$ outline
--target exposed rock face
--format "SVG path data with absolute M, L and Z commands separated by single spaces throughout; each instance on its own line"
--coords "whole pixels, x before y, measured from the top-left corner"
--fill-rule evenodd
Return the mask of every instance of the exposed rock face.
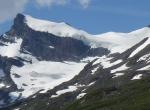
M 23 66 L 23 63 L 20 61 L 16 59 L 4 57 L 0 56 L 0 71 L 1 69 L 0 75 L 1 73 L 0 81 L 1 85 L 0 92 L 0 97 L 1 101 L 5 104 L 4 105 L 10 103 L 11 103 L 10 97 L 9 95 L 10 91 L 17 91 L 18 89 L 16 85 L 13 81 L 10 76 L 10 70 L 12 65 L 15 65 L 20 67 Z M 4 104 L 0 104 L 2 105 Z

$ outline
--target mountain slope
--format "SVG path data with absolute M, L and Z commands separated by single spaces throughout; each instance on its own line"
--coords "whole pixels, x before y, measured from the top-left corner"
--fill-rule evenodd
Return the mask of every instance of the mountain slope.
M 1 72 L 0 95 L 0 108 L 6 110 L 11 109 L 28 110 L 52 110 L 75 109 L 74 104 L 82 110 L 82 103 L 79 102 L 84 100 L 88 96 L 90 101 L 93 100 L 93 97 L 99 96 L 100 102 L 94 102 L 99 103 L 101 102 L 107 104 L 103 99 L 107 98 L 111 101 L 109 96 L 115 92 L 114 97 L 119 97 L 117 100 L 121 100 L 126 89 L 122 89 L 122 88 L 135 82 L 131 88 L 126 88 L 129 90 L 136 87 L 134 94 L 138 89 L 135 84 L 139 85 L 137 80 L 144 79 L 149 80 L 149 63 L 150 53 L 149 39 L 150 30 L 148 26 L 144 28 L 130 33 L 119 33 L 111 32 L 99 35 L 92 35 L 80 30 L 76 29 L 65 23 L 56 23 L 48 21 L 35 19 L 28 15 L 17 14 L 11 29 L 0 37 L 0 66 Z M 93 106 L 89 102 L 85 101 L 86 107 Z M 119 96 L 115 93 L 121 93 L 121 96 Z M 90 94 L 95 94 L 91 98 Z M 105 109 L 105 105 L 104 108 L 100 108 L 101 110 Z M 145 85 L 145 89 L 149 88 Z M 104 106 L 98 104 L 99 107 Z M 99 109 L 95 107 L 93 110 Z M 96 94 L 98 90 L 100 93 Z M 124 97 L 126 98 L 128 94 Z
M 76 101 L 72 104 L 65 108 L 64 110 L 98 110 L 96 109 L 103 110 L 120 110 L 118 109 L 125 110 L 148 110 L 150 109 L 149 104 L 150 104 L 149 101 L 149 83 L 150 79 L 148 78 L 146 79 L 138 80 L 130 83 L 124 86 L 122 86 L 118 88 L 113 90 L 109 89 L 97 89 L 90 92 L 83 98 L 77 101 Z
M 140 42 L 135 45 L 124 52 L 120 54 L 110 54 L 106 56 L 101 57 L 94 60 L 85 66 L 84 68 L 79 74 L 69 81 L 65 82 L 44 94 L 39 94 L 34 97 L 23 102 L 21 105 L 17 106 L 20 110 L 41 110 L 39 109 L 46 110 L 78 110 L 76 109 L 85 110 L 109 110 L 124 109 L 122 110 L 131 109 L 136 109 L 140 110 L 149 109 L 149 86 L 149 66 L 149 62 L 150 54 L 149 56 L 150 49 L 148 41 L 149 41 L 149 38 L 145 38 Z M 138 48 L 145 47 L 141 50 Z M 136 50 L 136 54 L 132 55 L 134 54 Z

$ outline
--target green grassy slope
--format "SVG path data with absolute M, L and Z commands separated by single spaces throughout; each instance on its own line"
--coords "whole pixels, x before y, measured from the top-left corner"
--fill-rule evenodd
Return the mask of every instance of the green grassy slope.
M 93 90 L 86 95 L 86 96 L 81 99 L 77 101 L 76 101 L 70 105 L 66 106 L 65 109 L 66 110 L 150 110 L 150 78 L 148 78 L 146 79 L 138 80 L 129 82 L 128 84 L 121 87 L 117 89 L 107 89 Z

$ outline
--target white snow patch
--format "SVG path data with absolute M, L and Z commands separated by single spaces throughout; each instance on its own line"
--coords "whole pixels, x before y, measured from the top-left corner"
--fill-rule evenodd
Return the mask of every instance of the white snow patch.
M 101 57 L 96 61 L 93 63 L 93 65 L 98 64 L 100 63 L 103 67 L 104 68 L 108 68 L 118 64 L 122 62 L 122 60 L 118 60 L 114 62 L 111 63 L 110 60 L 113 58 L 111 57 L 103 56 Z
M 145 55 L 140 58 L 139 58 L 138 62 L 141 61 L 146 61 L 148 64 L 150 61 L 150 54 L 147 54 Z
M 143 44 L 134 51 L 133 51 L 129 57 L 130 58 L 137 54 L 137 53 L 143 49 L 149 44 L 150 44 L 150 38 L 148 38 L 146 42 L 143 43 L 145 44 Z
M 112 63 L 110 63 L 110 66 L 109 64 L 107 68 L 118 64 L 122 62 L 122 60 L 118 60 Z
M 115 69 L 111 70 L 111 73 L 115 73 L 116 72 L 125 70 L 129 68 L 129 67 L 126 66 L 126 64 L 123 65 Z
M 93 69 L 91 74 L 94 75 L 92 74 L 96 74 L 95 73 L 99 68 L 99 66 Z
M 20 108 L 16 108 L 13 110 L 20 110 Z
M 140 69 L 137 70 L 150 70 L 150 65 L 148 65 L 144 67 Z
M 104 67 L 105 68 L 106 67 L 107 69 L 107 65 L 111 64 L 110 63 L 109 61 L 113 58 L 110 58 L 104 55 L 104 56 L 98 58 L 93 64 L 94 65 L 101 63 Z
M 83 84 L 80 84 L 76 83 L 76 84 L 73 85 L 77 87 L 77 88 L 87 86 Z
M 81 62 L 87 62 L 88 63 L 98 58 L 101 58 L 97 56 L 95 57 L 87 57 L 82 59 Z
M 112 63 L 111 64 L 109 60 L 107 60 L 100 63 L 102 64 L 104 68 L 108 68 L 118 64 L 122 62 L 122 60 L 118 60 Z
M 22 96 L 25 97 L 27 97 L 35 93 L 40 90 L 45 89 L 43 92 L 45 92 L 50 89 L 51 89 L 60 84 L 63 82 L 67 81 L 71 79 L 76 75 L 83 69 L 86 64 L 86 63 L 67 62 L 62 63 L 60 62 L 59 62 L 38 61 L 32 64 L 26 64 L 22 67 L 20 67 L 12 66 L 11 73 L 11 77 L 15 83 L 17 85 L 18 89 L 24 89 L 23 93 L 22 91 Z M 20 78 L 16 78 L 13 74 L 15 73 L 21 76 Z M 25 84 L 28 86 L 23 86 L 23 84 Z
M 87 86 L 93 86 L 91 85 L 95 84 L 96 81 L 92 82 Z
M 4 83 L 0 83 L 0 88 L 1 88 L 5 87 L 5 84 Z
M 68 92 L 72 92 L 77 90 L 79 88 L 86 86 L 86 85 L 75 83 L 77 84 L 72 85 L 74 86 L 69 86 L 68 89 L 66 89 L 60 90 L 55 93 L 58 95 L 52 95 L 51 98 L 54 98 L 59 96 Z
M 64 89 L 56 92 L 57 95 L 52 95 L 51 98 L 54 98 L 59 96 L 68 92 L 72 92 L 77 90 L 77 87 L 75 86 L 69 86 L 68 89 Z
M 124 75 L 124 73 L 115 73 L 115 75 L 111 78 L 114 78 Z
M 86 93 L 82 93 L 78 95 L 77 98 L 78 99 L 80 99 L 86 95 Z
M 8 43 L 10 42 L 4 44 L 8 46 L 0 46 L 0 55 L 9 57 L 13 57 L 17 56 L 20 52 L 18 51 L 20 51 L 20 47 L 22 42 L 22 39 L 15 39 L 16 42 L 14 43 Z
M 141 79 L 142 78 L 142 74 L 139 74 L 135 76 L 130 80 L 134 80 Z
M 17 98 L 18 100 L 18 98 L 21 94 L 22 93 L 15 91 L 17 92 L 10 92 L 9 95 L 11 98 L 11 102 L 14 102 Z
M 56 47 L 53 46 L 49 46 L 49 48 L 54 49 Z

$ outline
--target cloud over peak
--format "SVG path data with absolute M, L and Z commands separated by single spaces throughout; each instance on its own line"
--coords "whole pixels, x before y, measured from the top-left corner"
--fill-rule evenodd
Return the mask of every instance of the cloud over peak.
M 0 1 L 0 23 L 1 23 L 15 16 L 18 12 L 22 12 L 24 9 L 25 4 L 26 6 L 27 0 L 20 0 L 18 3 L 18 0 L 2 0 L 4 1 Z
M 54 4 L 57 5 L 65 5 L 66 4 L 68 0 L 35 0 L 38 5 L 43 6 L 50 6 Z
M 12 18 L 18 13 L 20 13 L 24 11 L 24 9 L 28 2 L 30 2 L 30 0 L 1 0 L 0 3 L 0 23 L 1 23 L 7 20 Z M 68 3 L 70 3 L 73 1 L 71 0 L 33 0 L 34 3 L 41 7 L 47 7 L 47 6 L 49 7 L 53 5 L 64 5 Z M 87 8 L 88 7 L 91 0 L 76 0 L 78 4 L 79 3 L 83 8 Z
M 91 1 L 92 0 L 78 0 L 78 1 L 81 5 L 83 8 L 87 8 L 89 5 Z
M 64 5 L 68 3 L 69 1 L 71 3 L 73 1 L 69 0 L 34 0 L 36 1 L 38 5 L 42 6 L 46 6 L 57 5 Z M 76 0 L 78 4 L 79 3 L 83 8 L 87 8 L 89 5 L 91 1 L 92 0 Z

